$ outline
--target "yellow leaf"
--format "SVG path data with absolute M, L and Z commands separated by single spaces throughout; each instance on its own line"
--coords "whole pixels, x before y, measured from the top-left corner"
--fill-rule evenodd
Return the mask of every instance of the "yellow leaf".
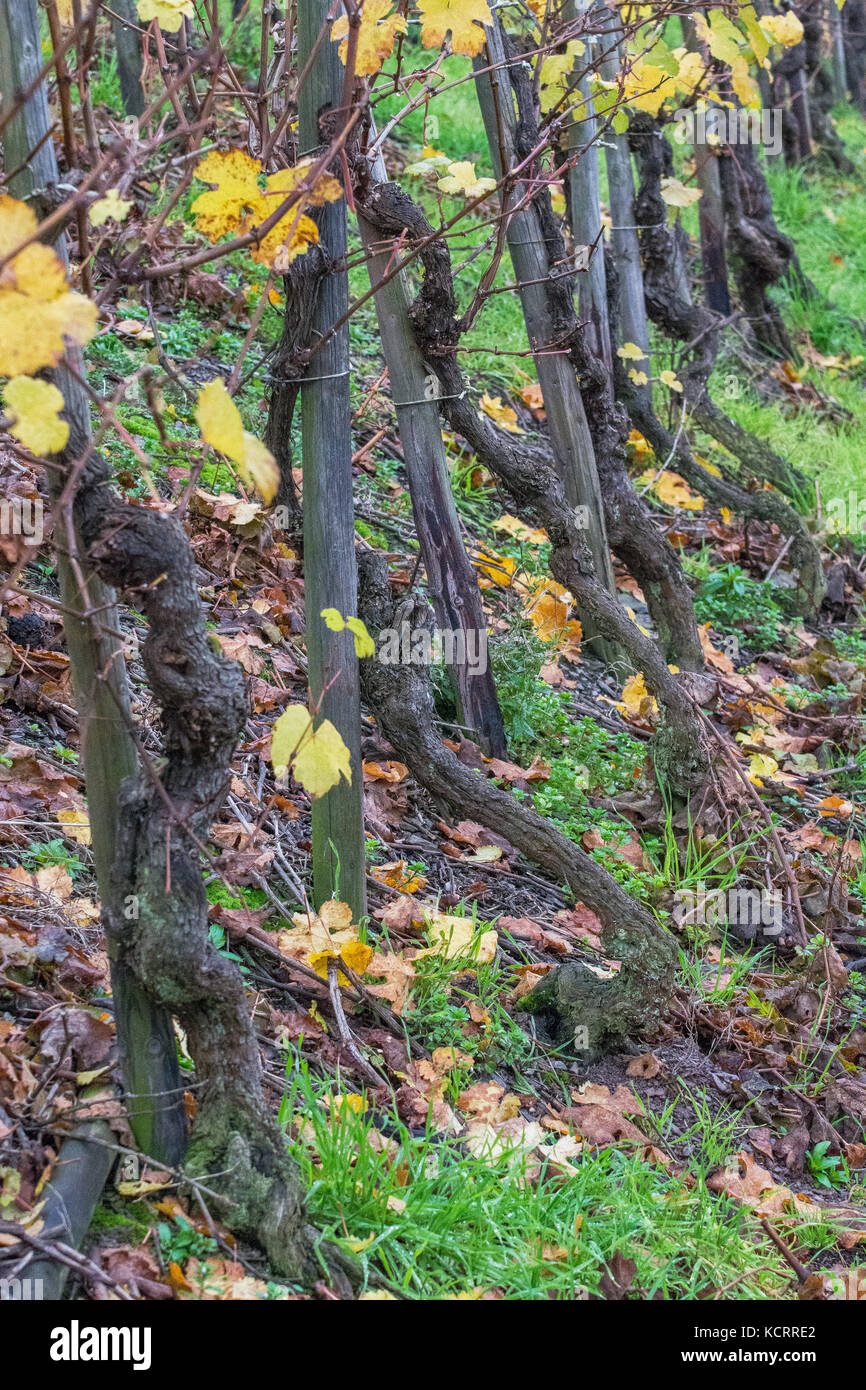
M 720 61 L 732 65 L 739 56 L 745 41 L 744 37 L 726 16 L 718 11 L 713 11 L 708 22 L 704 15 L 697 13 L 691 16 L 700 40 L 708 45 L 711 55 Z
M 648 469 L 640 478 L 640 482 L 646 484 L 652 483 L 652 488 L 659 500 L 670 506 L 699 512 L 704 506 L 704 499 L 698 494 L 692 493 L 688 485 L 680 475 L 664 470 L 657 475 Z
M 517 540 L 529 544 L 538 545 L 546 543 L 549 539 L 546 532 L 540 528 L 531 528 L 511 514 L 503 514 L 498 520 L 493 523 L 494 529 L 513 536 Z
M 678 380 L 674 371 L 668 369 L 659 373 L 659 380 L 670 389 L 677 392 L 683 392 L 683 384 Z
M 706 471 L 712 476 L 721 478 L 723 476 L 721 470 L 714 464 L 696 452 L 693 456 L 696 462 Z M 729 520 L 731 512 L 726 508 L 721 509 L 723 515 L 726 511 Z
M 268 219 L 295 189 L 309 176 L 310 160 L 269 175 L 261 187 L 261 164 L 243 151 L 233 148 L 226 152 L 211 152 L 196 166 L 195 175 L 200 181 L 216 184 L 215 188 L 198 196 L 192 205 L 198 230 L 212 242 L 229 233 L 246 232 Z M 312 187 L 299 192 L 298 199 L 250 252 L 253 260 L 284 272 L 297 257 L 318 241 L 318 230 L 315 223 L 303 213 L 305 205 L 318 206 L 343 196 L 340 183 L 330 175 L 320 175 Z
M 292 914 L 296 930 L 279 932 L 278 941 L 280 950 L 291 957 L 305 961 L 323 978 L 327 978 L 329 960 L 340 958 L 347 967 L 357 974 L 364 974 L 373 956 L 372 948 L 359 940 L 358 927 L 352 924 L 352 913 L 348 905 L 334 900 L 324 902 L 318 913 Z M 339 971 L 338 982 L 341 986 L 349 985 L 348 977 Z
M 568 626 L 568 611 L 572 597 L 565 591 L 558 593 L 547 584 L 534 593 L 527 613 L 535 628 L 540 640 L 546 642 L 557 639 L 564 634 Z
M 324 619 L 329 630 L 339 632 L 348 629 L 353 633 L 356 655 L 360 658 L 373 656 L 375 652 L 375 644 L 362 620 L 356 617 L 344 618 L 336 608 L 328 608 L 321 611 L 321 615 Z
M 426 886 L 427 880 L 424 875 L 414 873 L 407 869 L 406 860 L 400 860 L 375 866 L 371 870 L 372 875 L 378 882 L 407 894 L 414 894 Z
M 131 201 L 120 198 L 119 191 L 116 187 L 109 190 L 104 196 L 93 203 L 89 210 L 89 220 L 93 226 L 102 226 L 109 218 L 119 223 L 123 221 L 133 205 Z
M 335 726 L 328 720 L 323 720 L 315 730 L 308 709 L 301 704 L 288 707 L 274 724 L 271 751 L 271 761 L 277 776 L 291 766 L 292 774 L 314 800 L 321 797 L 343 777 L 351 784 L 351 765 L 349 751 Z
M 770 36 L 773 41 L 788 47 L 794 47 L 803 40 L 804 30 L 802 23 L 792 10 L 785 13 L 760 17 L 758 22 L 764 33 Z
M 222 378 L 214 378 L 206 384 L 198 394 L 196 413 L 196 418 L 205 441 L 233 460 L 243 457 L 244 447 L 243 439 L 244 431 L 240 413 L 226 389 Z
M 162 30 L 172 33 L 179 31 L 184 16 L 193 17 L 194 11 L 192 0 L 137 0 L 137 12 L 140 19 L 146 23 L 156 18 Z
M 577 57 L 585 53 L 585 44 L 579 40 L 572 40 L 566 46 L 565 51 L 547 56 L 542 63 L 539 78 L 539 95 L 541 110 L 545 113 L 556 106 L 569 95 L 569 81 Z
M 498 942 L 498 934 L 494 929 L 478 935 L 478 928 L 471 918 L 462 918 L 430 910 L 426 914 L 430 947 L 418 952 L 419 957 L 430 955 L 443 955 L 448 959 L 469 957 L 478 964 L 489 963 L 495 958 Z
M 64 353 L 64 336 L 81 345 L 87 343 L 96 331 L 98 312 L 96 305 L 82 295 L 69 291 L 64 266 L 52 248 L 34 241 L 0 269 L 0 376 L 31 375 L 41 368 L 56 365 Z M 0 197 L 0 260 L 10 255 L 20 243 L 35 232 L 37 225 L 35 214 L 24 204 L 5 195 Z
M 373 949 L 368 945 L 357 940 L 344 943 L 337 948 L 309 954 L 308 962 L 315 972 L 323 978 L 327 978 L 328 970 L 328 960 L 338 958 L 351 970 L 358 975 L 364 974 L 373 956 Z M 348 978 L 338 971 L 338 984 L 349 985 Z
M 264 444 L 251 432 L 243 431 L 243 457 L 234 461 L 244 483 L 258 491 L 266 503 L 271 502 L 276 494 L 279 483 L 279 471 L 274 457 Z
M 628 361 L 628 360 L 635 361 L 646 359 L 646 354 L 643 349 L 636 344 L 631 342 L 627 342 L 617 349 L 616 354 L 621 360 Z
M 617 709 L 633 718 L 645 720 L 658 711 L 657 703 L 647 690 L 644 676 L 642 672 L 638 672 L 629 679 L 623 688 L 621 701 L 617 703 Z
M 510 557 L 501 555 L 481 547 L 481 557 L 472 560 L 473 565 L 485 579 L 503 587 L 510 587 L 516 570 L 516 561 Z
M 279 472 L 272 454 L 254 435 L 244 430 L 241 415 L 225 387 L 222 378 L 214 378 L 198 393 L 196 417 L 205 442 L 222 452 L 236 464 L 243 480 L 257 489 L 267 503 L 276 493 L 279 481 Z
M 638 371 L 634 368 L 631 368 L 628 373 L 629 379 L 637 386 L 644 386 L 648 384 L 649 379 L 646 373 L 642 371 Z
M 763 786 L 762 778 L 771 776 L 778 770 L 779 764 L 774 758 L 767 754 L 756 753 L 750 756 L 749 769 L 749 780 L 758 786 Z
M 363 1114 L 368 1108 L 368 1103 L 364 1097 L 357 1093 L 345 1093 L 328 1096 L 326 1099 L 331 1109 L 338 1112 L 345 1109 L 357 1114 Z
M 201 181 L 218 185 L 213 190 L 200 194 L 191 205 L 191 211 L 197 215 L 197 230 L 213 242 L 229 232 L 238 232 L 246 212 L 258 212 L 260 222 L 265 217 L 263 193 L 259 186 L 260 162 L 241 150 L 234 148 L 224 152 L 213 151 L 204 157 L 195 167 L 195 177 Z
M 854 811 L 853 803 L 836 795 L 829 795 L 819 803 L 818 808 L 820 816 L 830 816 L 842 818 L 846 818 L 852 815 Z
M 64 827 L 65 837 L 70 838 L 83 845 L 91 845 L 91 835 L 88 814 L 86 810 L 78 808 L 58 809 L 57 819 Z
M 476 198 L 496 188 L 496 180 L 491 178 L 481 178 L 476 175 L 474 163 L 467 161 L 449 163 L 446 175 L 438 179 L 438 187 L 442 192 L 454 195 L 462 195 L 469 199 Z
M 391 0 L 363 0 L 355 63 L 355 70 L 358 75 L 372 75 L 377 73 L 385 60 L 392 53 L 397 33 L 407 33 L 408 23 L 405 17 L 399 14 L 391 14 Z M 332 41 L 340 41 L 339 56 L 344 65 L 347 61 L 349 22 L 347 16 L 341 16 L 333 25 L 331 35 Z
M 683 208 L 689 206 L 699 200 L 702 195 L 702 190 L 698 188 L 688 188 L 675 178 L 670 177 L 661 179 L 661 196 L 664 202 L 671 206 Z
M 428 48 L 442 46 L 450 30 L 452 52 L 459 55 L 473 57 L 480 53 L 485 43 L 484 26 L 491 22 L 491 13 L 487 0 L 417 0 L 422 22 L 421 39 L 423 46 Z
M 624 93 L 626 101 L 637 109 L 655 116 L 667 97 L 675 94 L 677 85 L 673 77 L 662 68 L 647 62 L 643 59 L 637 59 L 632 63 L 631 68 L 624 78 Z
M 66 445 L 69 435 L 69 424 L 58 416 L 65 404 L 60 389 L 48 382 L 26 376 L 17 376 L 6 385 L 3 395 L 6 410 L 13 418 L 8 431 L 33 453 L 40 456 L 59 452 Z
M 750 75 L 748 61 L 745 57 L 739 56 L 731 64 L 731 72 L 732 86 L 736 95 L 745 107 L 757 108 L 761 100 L 760 90 L 757 83 Z
M 512 407 L 503 403 L 500 396 L 493 398 L 485 393 L 481 398 L 480 404 L 483 411 L 501 427 L 511 433 L 518 434 L 526 433 L 518 426 L 516 413 Z

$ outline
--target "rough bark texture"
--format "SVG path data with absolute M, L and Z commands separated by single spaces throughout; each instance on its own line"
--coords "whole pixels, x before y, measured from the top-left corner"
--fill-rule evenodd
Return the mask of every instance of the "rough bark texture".
M 299 529 L 302 521 L 302 511 L 292 473 L 294 463 L 291 434 L 298 398 L 309 358 L 314 308 L 323 277 L 328 268 L 328 256 L 323 246 L 317 245 L 295 261 L 283 279 L 285 303 L 281 340 L 273 355 L 269 374 L 270 396 L 265 440 L 278 465 L 280 481 L 274 504 L 288 508 L 292 529 Z
M 853 99 L 862 111 L 866 113 L 866 3 L 862 0 L 847 0 L 841 13 L 847 73 L 849 85 Z
M 757 475 L 788 491 L 808 488 L 808 481 L 722 412 L 710 399 L 706 386 L 718 351 L 719 319 L 705 307 L 677 296 L 671 281 L 670 234 L 665 222 L 659 181 L 672 172 L 671 149 L 653 118 L 640 112 L 630 122 L 630 134 L 640 170 L 640 185 L 637 203 L 639 218 L 645 229 L 641 235 L 644 258 L 644 281 L 648 315 L 670 336 L 685 342 L 690 350 L 680 373 L 692 419 L 720 442 Z M 701 492 L 744 516 L 775 523 L 787 535 L 792 536 L 791 559 L 798 576 L 798 601 L 804 614 L 816 612 L 825 588 L 820 553 L 800 516 L 776 491 L 747 491 L 729 477 L 717 479 L 695 462 L 686 444 L 677 444 L 678 465 Z M 633 395 L 629 409 L 635 422 L 666 458 L 674 440 Z M 628 383 L 622 381 L 622 389 L 628 399 Z M 670 441 L 670 448 L 659 442 L 664 436 Z
M 641 586 L 667 660 L 685 670 L 701 670 L 703 659 L 694 616 L 692 596 L 676 552 L 656 526 L 646 505 L 633 489 L 625 464 L 625 442 L 629 427 L 627 415 L 614 398 L 612 380 L 603 360 L 591 352 L 575 311 L 575 276 L 565 272 L 568 260 L 559 220 L 553 215 L 548 185 L 540 180 L 532 203 L 547 254 L 549 278 L 546 287 L 547 310 L 554 342 L 569 349 L 572 367 L 577 371 L 583 403 L 591 433 L 603 499 L 608 539 L 613 550 Z M 513 63 L 509 68 L 519 118 L 515 138 L 516 154 L 524 161 L 539 142 L 538 116 L 529 75 L 523 64 Z
M 745 313 L 757 346 L 777 356 L 790 357 L 795 354 L 778 308 L 767 291 L 791 274 L 798 275 L 799 268 L 792 241 L 778 229 L 773 216 L 771 196 L 753 144 L 741 143 L 719 160 L 720 183 L 725 212 L 728 253 Z
M 234 750 L 246 716 L 247 705 L 242 672 L 211 645 L 198 592 L 195 563 L 185 533 L 173 518 L 122 502 L 109 487 L 107 464 L 95 457 L 76 496 L 76 519 L 88 559 L 106 583 L 131 592 L 150 623 L 142 655 L 151 689 L 162 710 L 165 762 L 156 781 L 145 770 L 122 785 L 117 813 L 117 855 L 110 898 L 104 905 L 106 926 L 118 957 L 150 998 L 176 1016 L 185 1030 L 196 1068 L 198 1106 L 185 1167 L 192 1176 L 207 1176 L 208 1187 L 220 1194 L 220 1214 L 232 1230 L 263 1245 L 274 1269 L 293 1279 L 309 1280 L 316 1267 L 304 1219 L 301 1190 L 282 1137 L 265 1105 L 260 1082 L 260 1060 L 240 973 L 209 943 L 206 899 L 198 847 L 222 801 Z M 121 906 L 133 894 L 138 916 L 129 921 Z
M 805 68 L 808 88 L 812 134 L 821 154 L 841 173 L 847 176 L 855 175 L 855 166 L 845 153 L 843 145 L 833 126 L 830 113 L 835 100 L 845 98 L 837 92 L 838 79 L 834 69 L 834 53 L 832 49 L 834 25 L 834 15 L 829 13 L 824 0 L 805 0 L 795 8 L 804 28 Z M 826 16 L 830 29 L 831 53 L 828 57 L 823 51 L 823 21 Z M 838 22 L 841 22 L 835 0 L 830 0 Z
M 519 515 L 546 529 L 551 542 L 551 572 L 571 592 L 580 610 L 588 614 L 597 630 L 618 644 L 644 676 L 663 710 L 663 724 L 655 742 L 656 767 L 675 793 L 685 795 L 700 782 L 708 762 L 702 732 L 685 686 L 671 673 L 661 649 L 631 622 L 620 603 L 597 584 L 590 555 L 573 509 L 567 504 L 563 487 L 547 455 L 506 435 L 476 411 L 469 399 L 454 348 L 461 334 L 456 318 L 449 249 L 442 238 L 433 238 L 432 229 L 420 209 L 396 183 L 380 184 L 358 195 L 364 215 L 382 236 L 407 231 L 411 240 L 428 242 L 421 253 L 424 270 L 423 286 L 410 311 L 424 358 L 434 363 L 442 386 L 442 408 L 451 427 L 463 435 L 485 466 L 499 478 L 514 499 Z
M 460 814 L 496 830 L 518 849 L 571 888 L 602 919 L 602 944 L 609 957 L 622 963 L 618 973 L 602 978 L 596 969 L 576 962 L 558 967 L 522 1006 L 556 1013 L 563 1040 L 574 1040 L 578 1028 L 585 1028 L 591 1054 L 614 1049 L 629 1035 L 654 1032 L 663 1017 L 672 989 L 676 956 L 675 941 L 646 908 L 634 901 L 604 869 L 532 809 L 466 766 L 442 743 L 433 728 L 434 706 L 427 671 L 420 667 L 388 665 L 370 659 L 361 663 L 363 693 L 384 734 L 420 784 Z M 372 635 L 393 625 L 395 607 L 389 592 L 387 561 L 372 551 L 359 557 L 359 611 Z M 413 625 L 429 624 L 429 612 L 416 608 Z

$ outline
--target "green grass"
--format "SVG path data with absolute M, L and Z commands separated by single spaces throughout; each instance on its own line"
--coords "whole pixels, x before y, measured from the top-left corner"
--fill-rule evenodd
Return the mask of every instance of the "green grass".
M 726 1299 L 779 1299 L 790 1293 L 790 1275 L 758 1224 L 726 1198 L 710 1196 L 703 1178 L 732 1150 L 734 1129 L 726 1112 L 715 1119 L 697 1097 L 694 1130 L 703 1140 L 685 1175 L 675 1177 L 631 1154 L 609 1149 L 581 1155 L 566 1182 L 544 1159 L 539 1174 L 529 1174 L 517 1152 L 474 1156 L 442 1134 L 413 1138 L 399 1121 L 391 1122 L 385 1142 L 369 1117 L 343 1105 L 334 1119 L 323 1103 L 328 1087 L 312 1080 L 299 1059 L 287 1058 L 289 1088 L 280 1111 L 307 1189 L 309 1217 L 324 1234 L 355 1254 L 366 1274 L 384 1276 L 395 1291 L 416 1299 L 472 1298 L 487 1290 L 500 1290 L 507 1300 L 571 1299 L 598 1292 L 605 1269 L 617 1254 L 637 1262 L 634 1297 L 688 1300 L 727 1285 Z M 815 1248 L 828 1243 L 824 1229 L 815 1227 L 808 1243 Z
M 789 287 L 773 291 L 789 327 L 801 346 L 807 339 L 822 356 L 848 359 L 866 354 L 866 244 L 863 239 L 866 205 L 866 124 L 856 111 L 846 108 L 837 112 L 837 128 L 857 169 L 854 177 L 843 177 L 823 162 L 805 169 L 788 169 L 780 158 L 767 165 L 775 218 L 781 229 L 793 239 L 803 271 L 829 303 L 806 301 Z M 807 407 L 795 414 L 778 403 L 759 399 L 741 378 L 737 395 L 725 399 L 725 378 L 732 372 L 729 362 L 721 358 L 710 385 L 716 397 L 743 427 L 767 442 L 818 481 L 825 511 L 833 497 L 845 497 L 851 488 L 863 490 L 859 442 L 866 427 L 866 360 L 846 373 L 808 365 L 803 376 L 853 415 L 851 421 L 840 423 Z

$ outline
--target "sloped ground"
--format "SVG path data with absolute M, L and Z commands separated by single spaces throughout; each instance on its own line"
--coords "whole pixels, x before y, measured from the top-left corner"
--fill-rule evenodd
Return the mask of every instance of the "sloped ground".
M 455 488 L 483 587 L 512 762 L 487 761 L 456 725 L 445 679 L 434 669 L 442 731 L 468 765 L 529 798 L 676 931 L 681 965 L 674 1006 L 662 1034 L 596 1064 L 556 1041 L 550 1020 L 524 1011 L 524 995 L 554 964 L 578 955 L 603 967 L 594 915 L 496 834 L 449 816 L 416 787 L 367 715 L 363 734 L 371 916 L 356 925 L 336 906 L 308 915 L 309 803 L 298 785 L 275 785 L 268 758 L 271 726 L 287 703 L 304 702 L 303 579 L 297 544 L 242 495 L 225 467 L 193 479 L 187 519 L 214 636 L 248 673 L 252 711 L 206 865 L 214 942 L 244 970 L 274 1103 L 308 1185 L 311 1220 L 360 1261 L 369 1297 L 486 1298 L 856 1298 L 865 1294 L 866 930 L 860 820 L 866 765 L 861 733 L 866 634 L 861 618 L 862 538 L 825 534 L 834 587 L 820 625 L 807 629 L 787 615 L 784 543 L 774 531 L 719 512 L 660 468 L 637 435 L 631 461 L 694 578 L 712 682 L 706 703 L 721 749 L 714 776 L 686 814 L 662 803 L 645 750 L 656 714 L 638 676 L 622 687 L 584 652 L 567 597 L 547 580 L 545 537 L 522 526 L 459 438 L 448 442 Z M 114 1092 L 112 1011 L 77 760 L 78 732 L 50 566 L 36 558 L 0 640 L 3 752 L 0 762 L 0 1204 L 38 1242 L 42 1186 L 73 1117 L 108 1115 L 121 1148 L 131 1143 Z M 151 1298 L 297 1297 L 271 1281 L 256 1252 L 236 1249 L 200 1202 L 133 1158 L 119 1169 L 97 1212 L 79 1291 L 96 1298 L 121 1288 Z M 135 392 L 118 411 L 132 445 L 114 460 L 120 483 L 147 505 L 164 505 L 187 489 L 185 384 L 225 372 L 243 340 L 245 307 L 231 268 L 152 312 L 124 301 L 91 353 L 96 377 L 120 380 L 155 350 L 181 377 L 164 388 L 179 420 L 164 444 Z M 395 593 L 417 586 L 417 554 L 394 420 L 368 317 L 354 321 L 358 533 L 388 554 Z M 850 342 L 840 354 L 827 318 L 812 330 L 791 307 L 807 366 L 778 391 L 771 417 L 799 438 L 832 437 L 840 460 L 857 448 L 864 371 Z M 479 404 L 515 428 L 544 435 L 543 403 L 529 380 L 477 377 Z M 310 965 L 328 930 L 356 967 L 339 995 Z M 157 717 L 133 659 L 143 741 L 158 755 Z M 261 424 L 265 378 L 260 364 L 240 397 L 250 424 Z M 639 622 L 649 622 L 635 581 L 619 573 L 621 596 Z M 22 1251 L 0 1223 L 0 1267 L 17 1268 Z M 6 460 L 6 485 L 33 496 L 38 483 Z M 751 421 L 758 410 L 744 377 L 737 407 Z M 854 421 L 819 404 L 842 394 Z M 180 1035 L 177 1042 L 195 1106 L 195 1079 Z M 267 310 L 262 331 L 276 337 L 279 307 Z M 833 185 L 835 214 L 846 218 L 845 192 Z

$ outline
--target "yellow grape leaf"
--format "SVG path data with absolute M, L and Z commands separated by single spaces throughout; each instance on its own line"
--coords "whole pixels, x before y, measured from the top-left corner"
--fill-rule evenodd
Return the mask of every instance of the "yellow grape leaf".
M 743 35 L 721 11 L 713 11 L 709 21 L 699 12 L 691 16 L 700 40 L 708 45 L 711 55 L 720 61 L 731 65 L 736 61 L 745 42 Z
M 539 97 L 542 112 L 547 112 L 556 106 L 569 95 L 569 80 L 575 64 L 575 59 L 585 53 L 585 44 L 579 40 L 571 40 L 566 46 L 565 50 L 546 57 L 542 63 L 539 78 Z
M 452 53 L 463 56 L 474 57 L 481 52 L 485 42 L 484 26 L 491 22 L 491 12 L 487 0 L 417 0 L 422 22 L 421 41 L 423 46 L 429 48 L 442 46 L 450 30 Z
M 633 718 L 645 720 L 658 712 L 657 702 L 647 689 L 643 672 L 638 672 L 627 681 L 622 690 L 622 700 L 615 705 L 621 712 Z
M 538 545 L 546 543 L 549 539 L 546 532 L 540 528 L 531 528 L 511 514 L 503 514 L 493 525 L 495 530 L 511 535 L 517 540 L 529 544 Z
M 194 175 L 200 181 L 217 185 L 214 189 L 199 195 L 191 205 L 191 211 L 196 214 L 196 229 L 213 242 L 230 232 L 237 232 L 245 215 L 250 212 L 259 212 L 258 220 L 264 219 L 263 193 L 259 185 L 261 163 L 240 149 L 233 148 L 225 152 L 213 151 L 197 164 Z
M 329 630 L 337 632 L 347 629 L 351 631 L 353 635 L 356 654 L 359 659 L 375 655 L 375 644 L 362 620 L 356 617 L 345 619 L 336 608 L 326 608 L 320 612 Z
M 449 163 L 446 175 L 438 179 L 438 187 L 442 192 L 454 195 L 460 194 L 468 198 L 476 198 L 496 187 L 496 180 L 491 178 L 481 178 L 476 175 L 474 163 L 467 160 Z
M 214 378 L 198 393 L 196 417 L 205 442 L 222 452 L 235 463 L 244 482 L 256 488 L 266 502 L 270 502 L 276 493 L 279 482 L 279 472 L 273 456 L 263 443 L 244 428 L 240 413 L 226 389 L 222 378 Z
M 480 403 L 482 410 L 502 428 L 513 434 L 523 434 L 526 432 L 517 425 L 517 417 L 513 407 L 503 403 L 500 396 L 492 398 L 486 393 L 481 396 Z
M 98 309 L 89 299 L 68 289 L 65 268 L 53 249 L 36 241 L 16 254 L 0 271 L 0 375 L 11 377 L 31 374 L 44 367 L 56 365 L 64 353 L 64 336 L 83 346 L 97 330 Z M 5 195 L 0 197 L 0 260 L 10 255 L 21 242 L 34 233 L 38 225 L 36 216 L 25 204 Z
M 363 1114 L 368 1108 L 368 1102 L 363 1096 L 357 1093 L 345 1093 L 341 1094 L 329 1095 L 325 1097 L 331 1111 L 339 1113 L 344 1110 L 357 1114 Z
M 327 978 L 328 959 L 341 957 L 347 967 L 357 974 L 364 974 L 373 956 L 372 948 L 359 940 L 359 927 L 352 924 L 352 912 L 348 905 L 333 899 L 322 904 L 318 912 L 292 914 L 295 930 L 281 930 L 278 937 L 279 948 L 288 956 L 305 961 L 323 978 Z M 339 972 L 337 981 L 342 985 L 349 985 L 348 977 Z
M 33 453 L 40 456 L 59 452 L 66 445 L 69 435 L 69 424 L 58 416 L 64 405 L 64 399 L 59 389 L 51 383 L 26 376 L 17 376 L 6 385 L 3 395 L 6 411 L 15 418 L 8 427 L 11 434 Z
M 760 27 L 757 14 L 754 6 L 750 4 L 740 8 L 738 17 L 743 24 L 749 39 L 752 54 L 759 65 L 763 66 L 769 50 L 769 40 Z
M 641 456 L 652 452 L 651 447 L 643 435 L 637 429 L 631 429 L 627 443 L 633 450 L 636 457 L 640 458 Z
M 365 943 L 356 940 L 347 942 L 337 948 L 311 953 L 308 958 L 308 963 L 318 975 L 327 979 L 328 967 L 328 960 L 339 957 L 348 968 L 358 975 L 364 975 L 373 955 L 373 949 Z M 338 972 L 338 984 L 346 986 L 351 982 L 342 972 Z
M 318 243 L 318 229 L 312 219 L 304 215 L 302 209 L 307 206 L 319 207 L 343 197 L 342 184 L 331 175 L 320 174 L 312 187 L 304 192 L 298 204 L 291 207 L 251 253 L 253 259 L 283 273 L 297 256 L 305 253 L 309 245 Z M 266 178 L 266 193 L 263 197 L 263 217 L 270 217 L 281 202 L 308 176 L 312 161 L 308 159 L 291 168 L 280 169 Z
M 683 389 L 683 385 L 677 378 L 674 370 L 665 370 L 659 373 L 659 380 L 671 390 L 682 393 Z
M 748 60 L 742 56 L 738 56 L 731 64 L 731 72 L 732 86 L 736 95 L 745 107 L 754 109 L 760 106 L 761 98 L 760 90 L 756 81 L 750 76 Z
M 192 0 L 137 0 L 137 15 L 144 23 L 154 19 L 158 21 L 161 29 L 173 33 L 179 31 L 184 16 L 193 17 L 194 11 Z
M 668 96 L 673 96 L 677 88 L 676 81 L 662 68 L 638 58 L 633 62 L 630 70 L 624 77 L 624 93 L 626 102 L 637 109 L 655 116 Z
M 478 935 L 478 929 L 472 918 L 462 918 L 432 910 L 425 913 L 428 935 L 431 943 L 430 947 L 419 951 L 416 958 L 432 955 L 443 955 L 448 959 L 471 957 L 478 965 L 494 961 L 498 945 L 498 934 L 494 929 Z
M 133 205 L 132 201 L 121 198 L 116 187 L 108 190 L 104 196 L 93 203 L 89 210 L 89 220 L 93 226 L 100 226 L 110 219 L 120 223 L 124 220 Z
M 702 195 L 702 190 L 698 188 L 687 188 L 680 180 L 670 177 L 661 179 L 661 196 L 664 202 L 670 206 L 683 208 L 689 206 L 699 200 Z
M 668 505 L 696 511 L 704 510 L 704 498 L 698 494 L 693 493 L 683 478 L 673 472 L 663 471 L 656 481 L 655 488 L 656 494 L 660 500 Z
M 261 164 L 243 151 L 234 148 L 224 152 L 210 152 L 195 168 L 197 179 L 217 186 L 196 198 L 191 209 L 196 215 L 196 228 L 213 243 L 226 234 L 247 232 L 270 217 L 287 197 L 308 175 L 311 164 L 309 160 L 267 176 L 262 187 Z M 343 196 L 340 182 L 329 175 L 320 175 L 312 188 L 303 191 L 298 199 L 250 252 L 254 260 L 282 272 L 301 254 L 318 241 L 318 230 L 315 223 L 302 212 L 306 205 L 319 206 Z
M 647 355 L 642 348 L 631 342 L 627 342 L 617 349 L 616 354 L 622 361 L 633 361 L 644 360 Z
M 427 883 L 426 877 L 421 874 L 416 874 L 407 868 L 406 860 L 400 860 L 375 866 L 370 871 L 373 877 L 379 882 L 407 894 L 413 894 L 423 889 Z
M 494 552 L 482 548 L 481 557 L 472 560 L 474 566 L 487 581 L 505 587 L 510 587 L 516 570 L 516 561 L 510 557 L 502 555 L 498 555 Z
M 313 799 L 318 799 L 339 782 L 341 775 L 351 784 L 351 764 L 349 751 L 335 726 L 327 718 L 314 730 L 309 710 L 301 704 L 288 707 L 274 724 L 271 751 L 271 760 L 276 776 L 291 767 L 293 777 L 300 783 Z
M 701 53 L 696 51 L 683 52 L 682 50 L 677 50 L 679 57 L 679 65 L 676 77 L 676 84 L 679 91 L 691 94 L 704 79 L 707 66 Z
M 634 368 L 631 368 L 628 373 L 629 379 L 637 386 L 644 386 L 648 384 L 649 379 L 646 373 L 642 371 L 638 371 Z
M 81 808 L 58 809 L 57 818 L 64 828 L 64 835 L 86 846 L 91 844 L 91 834 L 87 810 Z
M 778 771 L 779 763 L 768 754 L 756 753 L 751 755 L 749 763 L 749 780 L 759 787 L 763 787 L 762 778 L 771 776 Z
M 355 70 L 358 75 L 375 75 L 392 52 L 397 34 L 407 32 L 409 22 L 401 14 L 391 14 L 391 0 L 363 0 L 356 58 Z M 332 41 L 340 41 L 339 56 L 344 65 L 347 61 L 349 22 L 347 16 L 341 16 L 333 25 L 331 33 Z
M 770 36 L 773 42 L 779 43 L 787 47 L 794 47 L 803 40 L 804 30 L 802 23 L 792 10 L 786 13 L 760 17 L 758 22 L 764 33 Z
M 678 474 L 664 470 L 656 476 L 652 470 L 646 470 L 639 481 L 644 484 L 652 484 L 652 488 L 659 499 L 667 505 L 688 510 L 699 511 L 704 508 L 704 499 L 698 494 L 692 493 L 686 481 Z

